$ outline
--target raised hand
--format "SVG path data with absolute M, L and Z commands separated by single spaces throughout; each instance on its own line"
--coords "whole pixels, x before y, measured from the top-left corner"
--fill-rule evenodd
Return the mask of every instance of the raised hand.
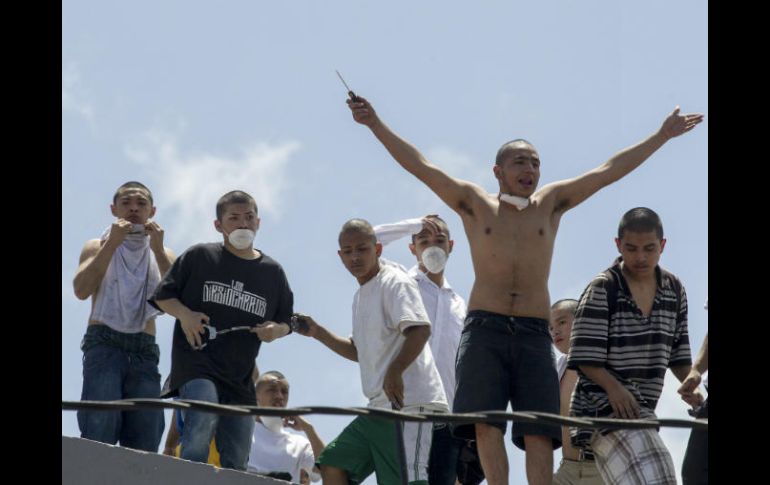
M 668 139 L 676 137 L 693 129 L 695 126 L 703 121 L 704 115 L 702 114 L 679 114 L 680 109 L 678 105 L 673 112 L 665 119 L 659 131 Z
M 379 119 L 372 105 L 364 98 L 360 96 L 357 96 L 356 101 L 349 99 L 346 101 L 353 115 L 354 120 L 359 123 L 371 128 L 376 124 L 379 123 Z

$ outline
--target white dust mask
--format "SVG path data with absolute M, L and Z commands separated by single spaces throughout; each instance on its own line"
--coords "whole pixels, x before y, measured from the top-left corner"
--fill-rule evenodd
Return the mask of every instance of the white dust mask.
M 431 246 L 423 251 L 421 256 L 422 262 L 425 267 L 430 273 L 437 274 L 444 270 L 448 257 L 447 253 L 441 248 L 437 246 Z
M 515 206 L 518 210 L 522 210 L 529 205 L 529 199 L 527 198 L 501 193 L 498 198 L 502 201 Z
M 270 430 L 275 433 L 279 433 L 283 426 L 283 418 L 279 416 L 261 416 L 260 419 L 265 426 Z
M 247 229 L 237 229 L 228 234 L 228 239 L 232 246 L 239 250 L 243 250 L 248 248 L 251 246 L 257 232 Z

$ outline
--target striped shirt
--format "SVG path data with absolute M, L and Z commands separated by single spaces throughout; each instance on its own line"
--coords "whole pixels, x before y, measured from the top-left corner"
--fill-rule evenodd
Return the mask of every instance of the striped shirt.
M 578 369 L 580 365 L 602 366 L 631 393 L 640 404 L 640 418 L 655 418 L 654 411 L 662 391 L 666 368 L 691 365 L 691 356 L 687 328 L 687 303 L 685 290 L 676 276 L 656 266 L 657 290 L 650 315 L 645 317 L 634 301 L 620 267 L 621 258 L 617 258 L 613 266 L 593 279 L 581 296 L 571 334 L 568 368 L 578 370 L 578 380 L 571 400 L 570 414 L 574 416 L 608 417 L 612 412 L 607 393 Z M 592 433 L 591 429 L 571 428 L 571 440 L 574 447 L 586 447 Z M 615 295 L 614 309 L 612 303 L 611 290 Z M 677 298 L 677 287 L 680 293 Z

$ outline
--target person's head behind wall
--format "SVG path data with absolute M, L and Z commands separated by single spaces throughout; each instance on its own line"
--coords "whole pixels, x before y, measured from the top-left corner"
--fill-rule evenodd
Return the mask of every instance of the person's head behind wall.
M 527 198 L 533 194 L 539 182 L 540 174 L 540 158 L 534 146 L 525 139 L 516 139 L 505 143 L 498 150 L 493 168 L 494 175 L 499 184 L 499 189 L 501 193 Z
M 653 276 L 666 243 L 664 236 L 662 222 L 658 214 L 646 207 L 637 207 L 626 212 L 621 219 L 618 228 L 618 237 L 614 240 L 623 260 L 623 271 L 636 278 L 643 278 Z
M 415 255 L 420 267 L 423 272 L 428 271 L 432 273 L 439 273 L 443 272 L 446 261 L 453 248 L 454 242 L 450 237 L 449 229 L 447 224 L 443 219 L 436 215 L 431 215 L 424 217 L 435 223 L 439 230 L 439 234 L 434 234 L 429 230 L 425 228 L 417 234 L 412 235 L 412 242 L 409 246 L 411 253 Z M 428 248 L 437 248 L 443 251 L 443 255 L 439 254 L 434 255 L 429 253 L 437 250 Z M 430 250 L 425 255 L 425 260 L 423 257 L 426 250 Z M 435 263 L 431 258 L 437 259 Z
M 233 190 L 220 197 L 216 205 L 216 220 L 214 221 L 215 229 L 223 235 L 226 246 L 230 246 L 237 251 L 250 250 L 260 222 L 257 206 L 253 197 L 241 190 Z
M 151 191 L 142 183 L 135 181 L 130 181 L 121 185 L 116 191 L 113 197 L 113 204 L 110 206 L 112 214 L 117 218 L 126 220 L 136 224 L 145 224 L 150 218 L 154 216 L 156 209 L 153 205 L 153 199 Z
M 275 407 L 284 408 L 288 406 L 289 391 L 290 387 L 287 378 L 280 372 L 275 370 L 271 370 L 260 375 L 256 381 L 255 386 L 256 398 L 258 406 L 265 407 Z
M 568 298 L 559 300 L 552 305 L 550 311 L 549 332 L 556 347 L 561 353 L 566 354 L 569 352 L 571 331 L 578 305 L 578 300 Z
M 378 242 L 373 228 L 370 223 L 363 219 L 354 218 L 348 221 L 342 226 L 338 238 L 339 247 L 338 254 L 344 266 L 362 285 L 375 276 L 379 271 L 379 263 L 378 259 L 382 251 L 382 245 Z

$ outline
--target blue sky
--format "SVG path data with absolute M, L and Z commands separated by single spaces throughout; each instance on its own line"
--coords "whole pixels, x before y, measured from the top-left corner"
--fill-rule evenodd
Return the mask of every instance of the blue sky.
M 557 237 L 549 282 L 551 300 L 578 296 L 586 283 L 616 257 L 613 239 L 620 216 L 631 207 L 648 206 L 661 214 L 668 242 L 660 264 L 682 278 L 690 300 L 690 340 L 696 352 L 707 330 L 708 256 L 707 148 L 708 144 L 707 5 L 698 1 L 664 2 L 555 1 L 551 2 L 351 2 L 164 1 L 105 2 L 64 0 L 62 16 L 62 399 L 79 400 L 82 380 L 80 343 L 91 305 L 75 299 L 71 284 L 81 247 L 113 221 L 108 208 L 115 189 L 126 180 L 140 180 L 152 189 L 158 210 L 155 219 L 166 229 L 166 244 L 179 254 L 194 243 L 222 240 L 212 227 L 217 196 L 239 187 L 256 197 L 262 221 L 255 245 L 283 264 L 295 295 L 295 310 L 310 314 L 340 335 L 350 333 L 351 301 L 358 284 L 337 259 L 336 233 L 347 218 L 362 217 L 375 224 L 437 212 L 448 220 L 456 246 L 446 269 L 450 284 L 467 299 L 473 279 L 469 250 L 459 219 L 434 194 L 396 164 L 366 128 L 354 123 L 344 102 L 347 93 L 333 71 L 339 69 L 353 90 L 371 100 L 382 119 L 447 172 L 497 192 L 491 167 L 497 147 L 511 138 L 527 138 L 538 148 L 542 161 L 540 185 L 578 175 L 600 164 L 617 151 L 652 134 L 674 107 L 706 114 L 705 121 L 691 132 L 668 143 L 632 174 L 565 214 Z M 258 361 L 261 370 L 278 369 L 287 375 L 293 387 L 289 405 L 364 405 L 357 368 L 313 340 L 294 335 L 263 346 Z M 662 417 L 687 417 L 685 405 L 676 395 L 676 379 L 669 373 L 657 414 Z M 169 374 L 173 320 L 165 315 L 157 320 L 161 375 Z M 661 432 L 679 469 L 689 431 L 665 429 Z M 325 441 L 332 440 L 350 419 L 318 416 L 310 418 Z M 508 445 L 512 484 L 525 483 L 523 452 Z M 389 245 L 385 256 L 410 266 L 413 260 L 404 243 Z M 79 436 L 74 412 L 62 412 L 62 435 Z

